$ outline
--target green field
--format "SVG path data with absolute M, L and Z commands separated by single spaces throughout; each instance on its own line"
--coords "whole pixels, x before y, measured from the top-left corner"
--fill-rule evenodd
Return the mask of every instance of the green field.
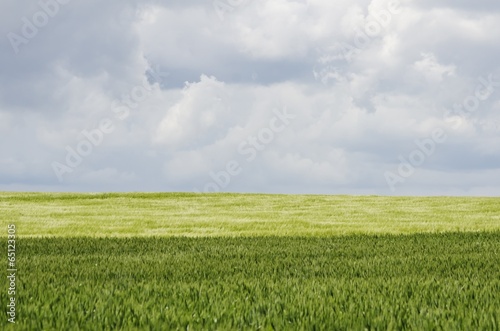
M 197 194 L 60 194 L 0 193 L 1 243 L 7 248 L 7 224 L 16 224 L 17 307 L 16 326 L 9 325 L 8 329 L 31 330 L 239 330 L 401 330 L 499 330 L 500 323 L 500 198 L 428 198 L 360 196 Z M 8 285 L 3 283 L 0 300 L 6 308 Z M 3 330 L 7 322 L 6 316 L 0 325 Z
M 152 194 L 137 193 L 123 194 L 92 194 L 0 193 L 0 224 L 16 223 L 19 235 L 32 237 L 53 236 L 86 236 L 97 237 L 122 236 L 325 236 L 359 233 L 364 234 L 408 234 L 426 232 L 489 231 L 500 230 L 500 198 L 404 197 L 301 195 L 223 194 L 170 193 Z

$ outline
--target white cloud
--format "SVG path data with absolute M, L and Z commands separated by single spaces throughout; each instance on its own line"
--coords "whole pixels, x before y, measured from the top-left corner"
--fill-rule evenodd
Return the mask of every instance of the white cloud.
M 217 137 L 221 137 L 225 134 L 224 130 L 224 126 L 230 115 L 229 107 L 225 102 L 227 93 L 224 87 L 224 83 L 217 81 L 215 77 L 209 77 L 202 75 L 199 83 L 188 83 L 183 91 L 183 98 L 167 111 L 166 115 L 162 120 L 156 132 L 154 139 L 157 142 L 165 144 L 169 146 L 187 146 L 199 140 L 205 141 L 209 139 L 213 140 Z
M 2 69 L 0 80 L 0 189 L 47 190 L 191 190 L 212 180 L 209 173 L 223 170 L 229 161 L 237 160 L 243 169 L 224 190 L 236 191 L 391 194 L 383 177 L 384 172 L 398 167 L 398 155 L 408 155 L 415 147 L 414 140 L 428 137 L 436 127 L 445 130 L 449 138 L 398 190 L 396 194 L 500 194 L 500 185 L 493 180 L 499 170 L 499 126 L 490 124 L 500 122 L 500 75 L 494 78 L 494 89 L 475 111 L 462 118 L 462 125 L 454 127 L 454 104 L 459 104 L 475 93 L 479 79 L 498 72 L 500 8 L 495 2 L 469 3 L 461 2 L 401 1 L 400 10 L 349 62 L 343 59 L 337 43 L 354 43 L 355 38 L 391 1 L 373 0 L 251 1 L 235 8 L 220 20 L 210 2 L 192 2 L 131 0 L 124 1 L 70 3 L 15 55 L 6 38 L 0 46 Z M 67 145 L 75 149 L 84 137 L 82 130 L 95 130 L 104 118 L 110 119 L 114 127 L 72 173 L 65 174 L 65 182 L 59 183 L 51 168 L 52 161 L 65 162 Z M 238 151 L 238 145 L 268 126 L 274 110 L 285 108 L 297 117 L 250 162 Z M 39 7 L 2 3 L 0 33 L 21 32 L 23 16 L 31 16 Z M 133 106 L 126 101 L 137 86 L 148 87 L 148 96 Z M 168 73 L 159 85 L 154 82 L 150 72 L 154 67 Z M 119 120 L 113 110 L 117 105 L 129 107 L 129 115 Z
M 435 82 L 439 83 L 447 76 L 451 76 L 455 75 L 456 67 L 455 65 L 444 65 L 439 63 L 435 55 L 431 53 L 422 53 L 422 59 L 414 63 L 414 67 L 417 71 L 421 72 L 428 81 L 435 83 Z

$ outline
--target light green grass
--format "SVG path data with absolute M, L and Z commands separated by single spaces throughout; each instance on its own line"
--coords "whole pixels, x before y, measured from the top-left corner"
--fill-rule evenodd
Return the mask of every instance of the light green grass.
M 500 230 L 500 198 L 440 197 L 397 197 L 363 196 L 224 194 L 157 193 L 73 194 L 63 193 L 0 193 L 0 223 L 3 228 L 12 223 L 16 224 L 18 235 L 29 237 L 59 236 L 74 237 L 84 236 L 99 237 L 176 236 L 200 237 L 205 236 L 328 236 L 360 233 L 367 234 L 396 234 L 485 231 Z M 6 237 L 6 229 L 0 236 Z

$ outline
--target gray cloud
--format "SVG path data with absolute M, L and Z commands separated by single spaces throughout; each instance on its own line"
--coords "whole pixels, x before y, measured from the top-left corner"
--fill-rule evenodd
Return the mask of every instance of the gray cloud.
M 249 1 L 226 12 L 222 21 L 210 1 L 74 1 L 64 4 L 29 38 L 23 35 L 23 25 L 44 9 L 37 0 L 28 3 L 6 2 L 0 3 L 0 67 L 0 190 L 95 191 L 202 191 L 210 182 L 222 191 L 299 193 L 500 195 L 500 72 L 497 59 L 499 55 L 500 8 L 495 1 L 470 2 L 462 1 L 401 1 L 397 11 L 386 17 L 390 1 L 378 0 L 349 1 Z M 387 172 L 398 174 L 401 157 L 408 160 L 419 147 L 416 141 L 427 141 L 437 127 L 447 135 L 414 171 L 391 191 L 383 174 Z M 285 109 L 296 117 L 281 132 L 267 130 L 276 111 Z M 218 184 L 213 175 L 223 173 L 234 160 L 242 170 L 229 178 L 229 183 Z M 359 37 L 384 16 L 387 21 L 358 48 Z M 12 48 L 12 32 L 28 41 Z M 97 133 L 104 118 L 112 128 L 109 133 Z M 349 61 L 343 57 L 346 45 L 356 51 Z M 492 74 L 490 92 L 482 83 Z M 54 171 L 54 163 L 59 164 L 61 182 Z M 251 148 L 256 156 L 248 162 Z M 68 166 L 68 158 L 79 165 Z M 248 154 L 241 153 L 242 143 Z

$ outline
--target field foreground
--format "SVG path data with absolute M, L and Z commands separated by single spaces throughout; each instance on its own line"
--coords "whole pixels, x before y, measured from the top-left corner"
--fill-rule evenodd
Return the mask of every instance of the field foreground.
M 33 330 L 314 330 L 499 330 L 500 321 L 500 200 L 496 198 L 441 198 L 257 195 L 219 194 L 74 194 L 0 193 L 0 221 L 4 231 L 0 236 L 1 247 L 7 247 L 7 224 L 16 224 L 16 325 L 0 322 L 0 329 Z M 5 306 L 9 299 L 6 290 L 1 290 L 0 301 Z M 2 276 L 2 288 L 7 289 L 6 277 Z
M 28 330 L 117 330 L 149 329 L 160 330 L 253 330 L 259 329 L 294 330 L 388 330 L 402 329 L 421 330 L 498 330 L 500 322 L 500 232 L 471 234 L 430 234 L 369 236 L 361 235 L 325 238 L 283 237 L 221 238 L 35 238 L 21 240 L 19 244 L 19 315 L 17 328 Z M 1 302 L 6 302 L 5 290 L 0 295 Z

